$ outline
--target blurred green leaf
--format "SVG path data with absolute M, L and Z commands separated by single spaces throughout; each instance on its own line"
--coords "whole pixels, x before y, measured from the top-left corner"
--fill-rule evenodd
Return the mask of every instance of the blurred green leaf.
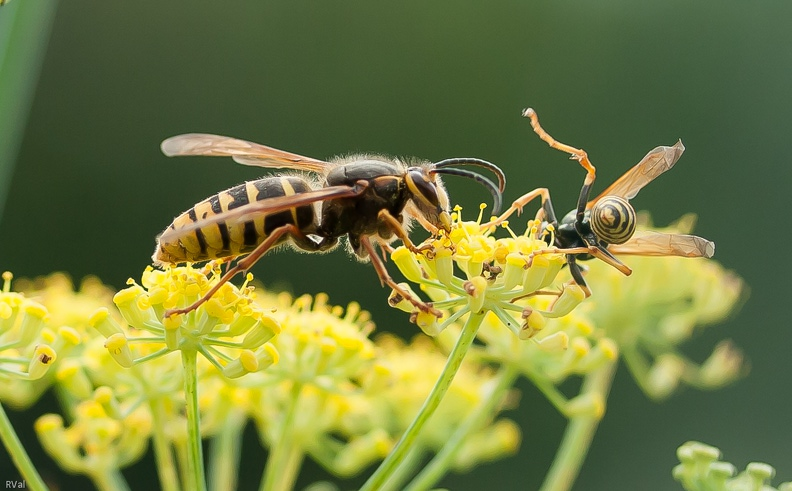
M 56 0 L 44 0 L 32 2 L 19 2 L 0 10 L 0 216 L 3 208 L 15 160 L 18 152 L 42 61 L 57 5 Z M 2 0 L 0 6 L 6 5 Z

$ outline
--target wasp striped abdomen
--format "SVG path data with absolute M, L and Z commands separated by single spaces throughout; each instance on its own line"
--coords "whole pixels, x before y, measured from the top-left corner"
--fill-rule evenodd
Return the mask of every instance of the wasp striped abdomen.
M 629 240 L 633 235 L 636 229 L 637 219 L 635 211 L 630 203 L 624 198 L 617 196 L 606 196 L 602 198 L 592 207 L 590 215 L 591 227 L 599 239 L 609 244 L 622 244 Z
M 196 228 L 193 224 L 252 203 L 272 198 L 303 193 L 313 190 L 305 180 L 294 176 L 279 176 L 250 181 L 220 192 L 200 202 L 174 219 L 163 235 L 168 236 L 166 240 L 159 239 L 153 259 L 156 264 L 176 264 L 186 262 L 191 263 L 241 255 L 252 251 L 278 227 L 291 224 L 308 233 L 317 226 L 314 205 L 299 206 L 273 213 L 259 215 L 253 219 L 240 221 L 232 219 L 210 223 Z M 289 238 L 284 236 L 282 242 Z

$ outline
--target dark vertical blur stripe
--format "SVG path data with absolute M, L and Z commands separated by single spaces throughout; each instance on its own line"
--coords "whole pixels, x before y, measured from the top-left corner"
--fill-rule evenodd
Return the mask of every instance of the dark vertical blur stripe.
M 0 8 L 0 221 L 2 221 L 5 200 L 13 173 L 13 168 L 20 146 L 33 96 L 38 79 L 57 6 L 57 0 L 38 0 L 36 1 L 12 1 Z

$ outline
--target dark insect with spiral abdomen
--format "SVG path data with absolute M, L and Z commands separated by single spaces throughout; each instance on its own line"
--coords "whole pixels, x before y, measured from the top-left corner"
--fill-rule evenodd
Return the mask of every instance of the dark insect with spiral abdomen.
M 529 118 L 536 134 L 553 148 L 570 154 L 587 172 L 576 207 L 558 222 L 546 188 L 538 188 L 518 198 L 504 214 L 487 225 L 494 226 L 501 224 L 514 212 L 520 212 L 526 204 L 537 197 L 541 197 L 542 205 L 538 216 L 540 224 L 539 233 L 544 235 L 552 247 L 540 253 L 564 253 L 574 281 L 582 288 L 586 295 L 591 295 L 577 261 L 597 258 L 616 268 L 625 275 L 631 274 L 632 270 L 613 255 L 628 254 L 650 256 L 713 257 L 715 243 L 697 236 L 644 231 L 636 233 L 636 213 L 629 201 L 646 185 L 663 173 L 672 168 L 684 151 L 681 141 L 670 147 L 662 146 L 653 149 L 637 164 L 618 179 L 594 199 L 588 200 L 596 175 L 596 170 L 589 160 L 586 152 L 557 141 L 541 127 L 535 112 L 527 108 L 522 115 Z
M 434 163 L 422 162 L 412 165 L 377 155 L 359 155 L 327 162 L 228 137 L 203 134 L 188 134 L 170 138 L 162 143 L 162 151 L 169 156 L 199 155 L 206 156 L 231 156 L 239 163 L 269 168 L 287 168 L 313 173 L 317 180 L 308 176 L 280 175 L 249 182 L 221 192 L 199 203 L 175 219 L 159 238 L 153 258 L 156 265 L 191 263 L 247 255 L 226 271 L 217 285 L 192 305 L 170 311 L 166 315 L 190 312 L 207 300 L 226 282 L 239 272 L 248 270 L 265 252 L 286 243 L 306 252 L 324 252 L 336 247 L 340 238 L 347 237 L 351 252 L 361 261 L 371 260 L 381 281 L 421 310 L 440 315 L 431 305 L 420 301 L 392 280 L 374 247 L 389 248 L 389 243 L 398 238 L 413 252 L 420 251 L 408 237 L 409 224 L 414 219 L 431 232 L 450 229 L 449 200 L 439 175 L 446 174 L 470 178 L 481 184 L 493 194 L 495 213 L 499 211 L 505 180 L 503 172 L 494 164 L 475 158 L 449 159 Z M 498 184 L 475 172 L 454 166 L 469 165 L 488 169 L 496 175 Z

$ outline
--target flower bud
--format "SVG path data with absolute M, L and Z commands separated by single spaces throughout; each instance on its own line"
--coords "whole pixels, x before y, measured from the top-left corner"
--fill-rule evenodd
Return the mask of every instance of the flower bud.
M 561 294 L 552 305 L 549 312 L 544 312 L 545 316 L 553 318 L 561 317 L 568 314 L 586 298 L 583 289 L 575 283 L 570 283 L 565 286 Z
M 116 333 L 107 338 L 106 342 L 104 344 L 112 358 L 124 368 L 129 368 L 135 364 L 129 347 L 127 338 L 122 333 Z
M 454 265 L 451 250 L 443 248 L 437 250 L 433 261 L 438 280 L 445 286 L 449 286 L 453 283 L 454 271 Z
M 523 284 L 526 276 L 525 261 L 521 255 L 515 253 L 511 253 L 506 256 L 506 263 L 504 271 L 503 284 L 504 291 L 509 291 L 518 285 Z
M 563 351 L 567 349 L 569 342 L 569 337 L 567 333 L 562 331 L 560 331 L 536 340 L 537 344 L 542 351 L 550 353 Z
M 55 351 L 47 345 L 43 344 L 37 346 L 34 350 L 33 357 L 32 357 L 28 366 L 28 374 L 30 380 L 36 380 L 44 376 L 55 361 L 57 357 Z
M 273 318 L 269 316 L 261 315 L 258 321 L 247 333 L 241 344 L 245 349 L 255 349 L 270 340 L 279 333 L 281 330 L 280 324 Z
M 673 354 L 667 353 L 657 358 L 655 363 L 650 370 L 647 377 L 646 384 L 651 396 L 660 399 L 664 398 L 671 394 L 677 387 L 684 372 L 685 364 L 683 360 Z
M 413 254 L 405 247 L 402 246 L 395 249 L 391 256 L 391 258 L 402 273 L 408 280 L 414 283 L 420 283 L 423 279 L 423 274 L 421 268 Z
M 544 328 L 546 324 L 546 320 L 540 312 L 527 307 L 523 312 L 522 316 L 524 320 L 519 336 L 520 339 L 528 339 L 534 336 L 536 333 Z
M 259 371 L 259 365 L 255 354 L 249 350 L 242 350 L 238 358 L 227 364 L 223 369 L 223 375 L 231 379 L 240 377 L 249 373 Z
M 470 311 L 476 313 L 481 311 L 486 297 L 487 283 L 486 279 L 481 276 L 476 276 L 466 282 L 464 288 L 471 297 L 469 301 Z

